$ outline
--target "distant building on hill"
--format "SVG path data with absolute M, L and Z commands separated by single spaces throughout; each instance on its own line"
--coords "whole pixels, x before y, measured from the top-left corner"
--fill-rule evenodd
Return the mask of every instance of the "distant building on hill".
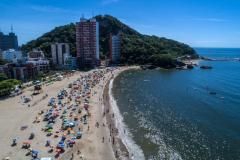
M 121 39 L 120 34 L 116 35 L 110 35 L 110 46 L 109 44 L 110 48 L 110 62 L 113 63 L 119 63 L 121 54 Z
M 34 49 L 28 53 L 28 58 L 44 58 L 45 57 L 43 51 L 42 51 L 38 49 Z
M 65 43 L 56 43 L 51 45 L 51 49 L 53 64 L 58 68 L 63 68 L 64 66 L 64 55 L 70 55 L 70 49 L 69 44 Z
M 82 18 L 81 17 L 80 22 L 77 22 L 76 27 L 76 43 L 77 55 L 78 61 L 80 68 L 89 67 L 95 67 L 99 65 L 99 23 L 93 18 L 88 20 L 84 18 Z
M 13 49 L 18 50 L 18 39 L 16 35 L 14 35 L 16 34 L 12 32 L 7 35 L 3 34 L 3 32 L 0 32 L 0 49 L 4 51 L 9 49 Z
M 21 51 L 17 51 L 13 49 L 11 49 L 4 51 L 2 54 L 2 59 L 12 62 L 17 62 L 18 60 L 22 60 L 23 56 L 22 52 Z

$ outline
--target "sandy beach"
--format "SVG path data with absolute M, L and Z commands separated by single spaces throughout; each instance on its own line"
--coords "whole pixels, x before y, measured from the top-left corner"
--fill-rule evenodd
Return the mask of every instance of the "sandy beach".
M 37 158 L 50 157 L 54 159 L 78 159 L 99 160 L 128 159 L 128 153 L 126 149 L 119 139 L 115 131 L 114 122 L 114 117 L 111 112 L 111 106 L 107 104 L 107 94 L 104 94 L 104 87 L 106 91 L 110 79 L 124 70 L 129 69 L 128 67 L 121 67 L 108 72 L 103 68 L 104 73 L 103 77 L 99 78 L 99 82 L 91 88 L 91 95 L 89 98 L 89 111 L 90 115 L 87 120 L 87 124 L 83 124 L 79 120 L 78 127 L 82 134 L 82 138 L 76 140 L 74 145 L 70 147 L 66 147 L 64 152 L 55 158 L 56 153 L 54 149 L 52 153 L 49 153 L 49 147 L 46 146 L 46 142 L 50 141 L 52 146 L 57 146 L 61 136 L 67 132 L 61 130 L 61 122 L 60 118 L 57 118 L 53 128 L 53 134 L 50 136 L 46 136 L 47 133 L 42 130 L 46 126 L 46 122 L 43 121 L 43 115 L 39 115 L 41 111 L 45 112 L 49 110 L 48 102 L 52 96 L 56 98 L 60 90 L 68 88 L 68 84 L 74 82 L 81 76 L 92 74 L 95 70 L 87 72 L 75 72 L 73 76 L 65 78 L 61 81 L 57 81 L 50 85 L 44 85 L 42 93 L 33 97 L 30 103 L 30 107 L 22 102 L 21 97 L 23 95 L 31 97 L 32 92 L 29 88 L 21 95 L 14 97 L 0 100 L 0 124 L 1 128 L 0 133 L 1 137 L 0 146 L 1 149 L 0 158 L 3 159 L 7 157 L 14 160 L 16 159 L 21 160 L 31 159 L 31 156 L 26 156 L 27 150 L 22 148 L 22 143 L 28 140 L 30 133 L 35 133 L 34 139 L 31 140 L 31 149 L 37 150 L 39 153 Z M 11 146 L 13 138 L 17 138 L 17 146 Z M 82 115 L 72 112 L 69 113 L 80 117 Z M 54 138 L 54 133 L 59 131 L 58 137 Z M 34 122 L 38 116 L 39 122 L 38 123 L 34 123 Z M 48 98 L 42 99 L 46 94 L 48 94 Z M 26 127 L 24 130 L 21 130 L 22 125 Z M 103 105 L 103 93 L 104 95 L 104 103 Z M 68 102 L 63 100 L 64 104 Z M 73 105 L 71 101 L 69 106 Z M 80 103 L 79 107 L 83 105 Z

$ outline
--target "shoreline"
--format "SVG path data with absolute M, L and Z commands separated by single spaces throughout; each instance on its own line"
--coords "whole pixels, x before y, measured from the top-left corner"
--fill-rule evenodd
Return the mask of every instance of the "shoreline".
M 121 70 L 116 72 L 118 73 L 112 74 L 111 78 L 110 78 L 107 82 L 104 88 L 103 94 L 104 114 L 105 115 L 111 138 L 112 146 L 113 151 L 116 159 L 119 160 L 127 160 L 136 159 L 140 160 L 145 158 L 141 150 L 135 143 L 131 138 L 131 136 L 126 125 L 124 124 L 122 115 L 121 114 L 119 110 L 117 105 L 112 103 L 116 103 L 113 96 L 112 95 L 112 85 L 116 77 L 123 72 L 129 70 L 136 69 L 141 69 L 138 67 L 128 67 L 130 68 L 119 69 Z M 135 154 L 136 150 L 141 153 L 139 153 Z M 135 149 L 131 149 L 129 145 L 134 148 Z

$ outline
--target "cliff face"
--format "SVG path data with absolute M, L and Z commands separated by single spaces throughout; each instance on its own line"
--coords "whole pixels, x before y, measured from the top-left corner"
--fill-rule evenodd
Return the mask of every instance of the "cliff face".
M 162 57 L 162 55 L 172 58 L 185 55 L 189 55 L 194 58 L 198 56 L 192 48 L 185 44 L 172 40 L 155 36 L 143 35 L 121 22 L 117 19 L 109 15 L 100 15 L 95 17 L 99 23 L 100 27 L 100 50 L 101 56 L 108 55 L 109 43 L 109 34 L 116 34 L 121 30 L 122 40 L 122 46 L 121 53 L 122 51 L 121 61 L 122 63 L 135 64 L 144 64 L 152 62 L 153 58 L 157 58 Z M 24 51 L 28 52 L 33 48 L 39 47 L 41 49 L 45 52 L 47 57 L 51 57 L 50 47 L 51 43 L 56 42 L 60 42 L 69 43 L 71 48 L 71 54 L 76 55 L 75 23 L 72 23 L 67 25 L 58 27 L 36 39 L 29 42 L 21 47 Z

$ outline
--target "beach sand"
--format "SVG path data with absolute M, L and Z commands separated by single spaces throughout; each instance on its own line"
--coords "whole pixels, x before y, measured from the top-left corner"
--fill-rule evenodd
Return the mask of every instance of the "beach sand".
M 45 133 L 41 130 L 46 125 L 42 121 L 39 123 L 33 123 L 36 117 L 41 110 L 49 109 L 48 102 L 51 97 L 56 97 L 60 90 L 67 87 L 68 84 L 76 80 L 81 75 L 89 73 L 77 72 L 71 77 L 65 78 L 61 81 L 54 82 L 53 84 L 43 87 L 43 93 L 33 97 L 33 100 L 29 103 L 32 105 L 29 107 L 21 102 L 21 95 L 14 97 L 0 100 L 0 127 L 1 125 L 0 134 L 1 135 L 0 146 L 1 150 L 0 155 L 0 159 L 7 157 L 14 160 L 22 160 L 31 159 L 30 157 L 26 157 L 27 150 L 21 149 L 22 142 L 27 140 L 31 132 L 35 133 L 35 137 L 32 141 L 31 148 L 39 151 L 39 157 L 54 157 L 55 153 L 48 153 L 45 145 L 47 140 L 51 140 L 51 144 L 55 146 L 59 140 L 52 137 L 47 137 Z M 118 74 L 124 70 L 129 69 L 128 67 L 122 67 L 110 73 L 105 74 L 105 78 L 91 90 L 97 94 L 92 95 L 90 99 L 90 109 L 91 117 L 87 125 L 83 125 L 83 136 L 72 148 L 66 149 L 65 153 L 61 155 L 58 159 L 78 159 L 82 156 L 89 160 L 109 160 L 120 159 L 119 156 L 127 157 L 127 151 L 119 138 L 117 138 L 117 133 L 113 133 L 116 138 L 114 146 L 110 136 L 109 125 L 106 124 L 114 123 L 114 118 L 107 114 L 103 116 L 107 106 L 111 110 L 109 105 L 104 107 L 103 100 L 103 93 L 105 96 L 105 105 L 107 105 L 106 96 L 104 93 L 104 88 L 107 88 L 109 81 L 113 76 L 114 74 Z M 18 146 L 11 147 L 12 139 L 18 137 Z M 32 91 L 28 89 L 22 94 L 30 97 Z M 24 130 L 20 130 L 20 126 L 29 126 Z M 46 93 L 49 95 L 46 99 L 41 99 Z M 97 128 L 95 125 L 97 121 L 101 125 Z M 58 128 L 60 128 L 60 122 L 56 122 Z M 104 142 L 102 141 L 104 136 Z

